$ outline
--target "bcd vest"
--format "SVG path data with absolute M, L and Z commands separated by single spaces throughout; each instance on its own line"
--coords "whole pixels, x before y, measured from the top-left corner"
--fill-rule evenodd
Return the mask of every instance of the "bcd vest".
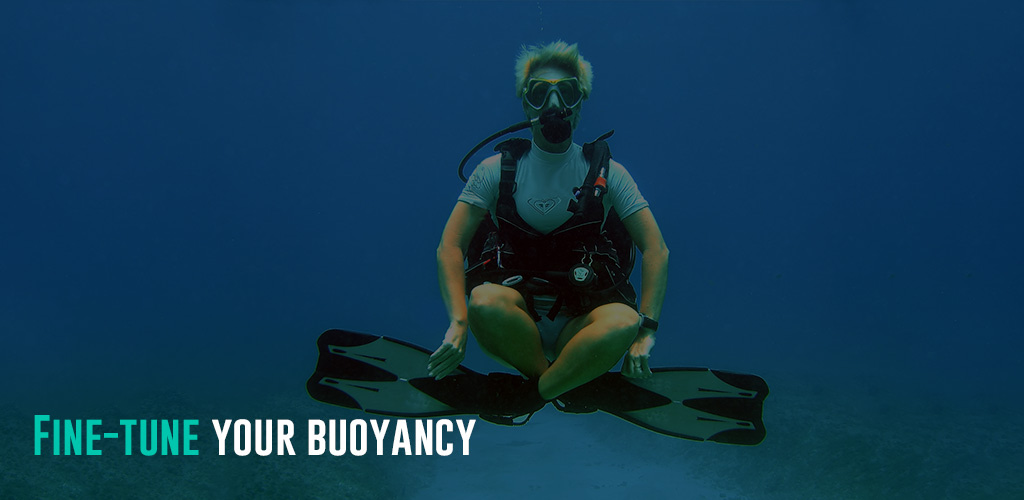
M 583 146 L 583 154 L 591 167 L 582 185 L 575 189 L 568 208 L 572 215 L 567 221 L 548 234 L 542 234 L 533 229 L 518 213 L 513 195 L 516 189 L 515 175 L 518 161 L 531 148 L 531 141 L 519 138 L 508 139 L 494 147 L 501 155 L 501 169 L 497 205 L 493 217 L 488 213 L 473 238 L 467 251 L 466 289 L 468 295 L 475 286 L 485 283 L 498 283 L 515 288 L 522 294 L 535 321 L 541 319 L 533 307 L 533 295 L 553 295 L 557 300 L 547 315 L 552 319 L 564 308 L 569 316 L 582 315 L 603 304 L 617 302 L 636 308 L 636 293 L 628 279 L 634 260 L 634 243 L 613 207 L 605 218 L 603 198 L 607 191 L 607 178 L 611 154 L 605 139 L 610 136 L 611 132 Z

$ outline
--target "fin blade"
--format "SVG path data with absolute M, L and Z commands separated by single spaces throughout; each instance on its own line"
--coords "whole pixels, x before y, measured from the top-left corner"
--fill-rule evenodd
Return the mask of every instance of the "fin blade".
M 632 384 L 662 395 L 676 402 L 680 402 L 690 399 L 719 397 L 724 398 L 737 398 L 763 400 L 768 394 L 767 384 L 758 376 L 711 370 L 706 368 L 655 368 L 653 376 L 647 379 L 637 379 L 625 378 Z
M 404 382 L 356 381 L 336 378 L 315 373 L 308 384 L 315 387 L 309 390 L 311 396 L 320 401 L 377 414 L 404 417 L 417 417 L 451 415 L 464 413 L 433 398 Z
M 672 402 L 666 405 L 645 409 L 609 412 L 621 418 L 654 431 L 678 437 L 703 441 L 707 440 L 731 444 L 756 445 L 764 440 L 766 432 L 762 419 L 763 402 L 768 393 L 767 384 L 759 376 L 711 370 L 706 368 L 662 368 L 653 370 L 654 375 L 647 379 L 625 379 L 633 385 L 669 398 Z
M 394 339 L 341 330 L 328 330 L 321 335 L 317 342 L 319 353 L 316 369 L 307 382 L 307 393 L 320 402 L 383 415 L 403 417 L 432 417 L 467 413 L 444 403 L 420 391 L 407 382 L 411 379 L 429 377 L 427 363 L 431 353 L 421 347 Z M 461 366 L 454 373 L 476 373 Z
M 572 413 L 584 413 L 600 410 L 656 432 L 676 437 L 702 441 L 708 440 L 733 444 L 757 444 L 765 438 L 765 431 L 761 416 L 763 403 L 768 391 L 765 382 L 757 376 L 714 371 L 704 368 L 663 368 L 653 370 L 654 375 L 647 379 L 626 378 L 619 373 L 608 373 L 561 396 L 559 410 Z
M 418 346 L 395 339 L 341 330 L 328 330 L 321 335 L 318 341 L 321 359 L 326 355 L 330 357 L 342 357 L 362 362 L 369 366 L 390 372 L 399 379 L 407 379 L 429 377 L 427 366 L 431 352 Z M 472 371 L 460 365 L 454 373 L 458 374 Z

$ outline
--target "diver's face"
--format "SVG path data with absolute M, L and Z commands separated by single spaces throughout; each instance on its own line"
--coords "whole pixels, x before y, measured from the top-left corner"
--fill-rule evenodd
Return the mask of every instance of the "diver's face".
M 561 109 L 567 107 L 557 92 L 549 92 L 541 109 L 536 109 L 524 100 L 522 104 L 526 115 L 528 119 L 533 119 L 552 109 Z M 543 67 L 530 74 L 529 78 L 536 78 L 548 80 L 556 80 L 574 77 L 574 75 L 560 68 Z M 546 150 L 566 150 L 571 142 L 571 138 L 557 145 L 549 143 L 541 133 L 539 124 L 535 124 L 531 129 L 535 142 Z M 573 113 L 568 119 L 574 131 L 578 126 L 582 104 L 582 100 L 571 108 Z

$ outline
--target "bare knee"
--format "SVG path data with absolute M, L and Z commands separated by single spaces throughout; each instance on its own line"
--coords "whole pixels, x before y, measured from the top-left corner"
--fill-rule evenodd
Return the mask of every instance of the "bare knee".
M 572 320 L 560 334 L 556 348 L 556 355 L 560 356 L 563 349 L 581 333 L 588 339 L 584 342 L 593 342 L 612 350 L 626 349 L 634 341 L 639 330 L 639 315 L 635 310 L 623 304 L 614 303 L 600 306 L 583 317 Z
M 518 307 L 518 302 L 522 301 L 521 295 L 515 290 L 501 285 L 487 283 L 475 287 L 471 290 L 469 301 L 469 314 L 472 316 L 486 316 L 505 313 L 513 309 Z
M 594 322 L 600 324 L 605 332 L 605 337 L 611 340 L 632 342 L 638 333 L 639 329 L 639 315 L 635 310 L 628 306 L 618 303 L 613 303 L 602 306 L 594 311 L 596 317 Z

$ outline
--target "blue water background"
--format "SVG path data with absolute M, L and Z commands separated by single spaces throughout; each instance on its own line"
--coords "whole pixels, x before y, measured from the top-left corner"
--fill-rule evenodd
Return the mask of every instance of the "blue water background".
M 478 139 L 523 118 L 514 94 L 513 62 L 520 45 L 562 39 L 578 43 L 595 71 L 593 96 L 584 106 L 578 143 L 615 128 L 612 154 L 629 169 L 649 202 L 672 252 L 669 288 L 652 365 L 712 367 L 754 373 L 817 397 L 839 400 L 851 386 L 889 401 L 920 401 L 939 412 L 964 404 L 976 415 L 1017 410 L 1023 328 L 1024 115 L 1023 6 L 1016 2 L 494 2 L 14 2 L 0 5 L 0 274 L 0 374 L 7 406 L 26 413 L 70 414 L 85 406 L 132 406 L 146 394 L 166 392 L 224 404 L 212 418 L 241 418 L 268 393 L 304 398 L 303 385 L 315 361 L 314 338 L 326 328 L 337 327 L 397 337 L 432 348 L 441 341 L 447 321 L 437 290 L 434 249 L 462 185 L 455 173 L 458 160 Z M 499 369 L 472 345 L 466 363 L 479 371 Z M 24 454 L 21 441 L 3 452 Z M 772 440 L 772 406 L 765 412 Z M 553 425 L 574 425 L 568 415 Z

